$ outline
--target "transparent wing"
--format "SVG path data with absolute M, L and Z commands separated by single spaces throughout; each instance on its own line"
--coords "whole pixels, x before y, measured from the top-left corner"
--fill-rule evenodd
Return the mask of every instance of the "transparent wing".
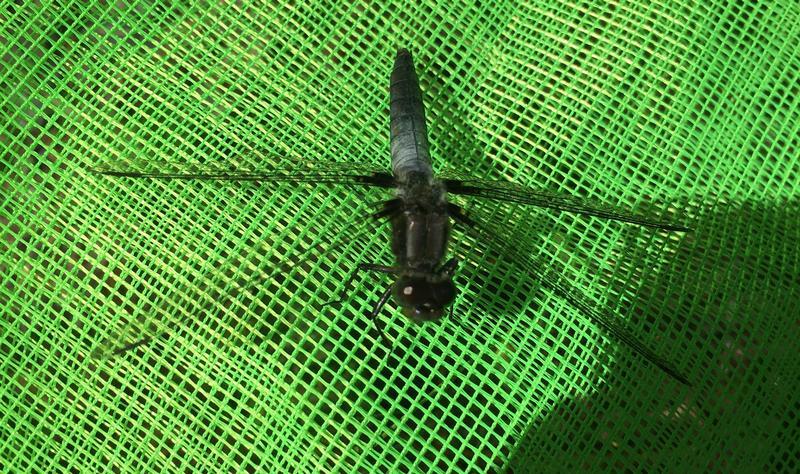
M 163 161 L 137 160 L 101 165 L 90 170 L 96 173 L 111 176 L 123 177 L 194 180 L 195 179 L 229 181 L 298 182 L 355 185 L 385 187 L 394 187 L 394 180 L 391 174 L 384 169 L 366 164 L 337 162 L 317 162 L 250 154 L 243 163 L 228 165 L 216 163 L 175 163 Z
M 539 207 L 620 221 L 670 231 L 687 231 L 691 230 L 686 226 L 649 216 L 638 214 L 631 210 L 604 204 L 562 193 L 535 189 L 509 182 L 478 179 L 463 175 L 457 172 L 448 170 L 440 174 L 440 178 L 445 182 L 446 188 L 449 193 L 472 196 L 496 200 L 500 200 Z
M 272 281 L 279 285 L 295 269 L 305 264 L 312 265 L 319 261 L 321 256 L 342 248 L 359 239 L 375 235 L 386 220 L 370 219 L 368 213 L 358 213 L 343 222 L 339 222 L 330 232 L 320 232 L 308 245 L 305 250 L 290 256 L 267 268 L 266 272 L 257 272 L 259 279 L 255 281 L 250 280 L 245 282 L 244 286 L 237 288 L 234 292 L 251 291 Z M 192 320 L 202 318 L 204 314 L 191 314 L 171 310 L 169 306 L 159 309 L 159 314 L 143 314 L 120 325 L 117 331 L 113 332 L 92 350 L 91 356 L 96 359 L 109 359 L 151 342 L 155 339 L 165 337 L 179 328 L 186 325 Z M 242 309 L 229 307 L 229 302 L 237 295 L 209 295 L 201 290 L 199 297 L 214 308 L 224 311 L 237 311 Z M 329 212 L 323 208 L 318 212 Z M 172 316 L 178 313 L 182 316 Z M 181 304 L 175 300 L 174 304 Z
M 179 324 L 174 321 L 163 322 L 149 314 L 138 316 L 121 325 L 117 332 L 105 337 L 91 352 L 91 357 L 95 359 L 107 359 L 122 354 L 139 346 L 148 344 L 154 339 L 168 335 L 168 330 L 174 329 Z
M 522 250 L 519 245 L 505 244 L 497 240 L 503 232 L 492 224 L 493 216 L 488 216 L 477 208 L 473 208 L 463 221 L 467 230 L 477 239 L 504 257 L 521 266 L 523 270 L 531 274 L 546 288 L 565 300 L 613 338 L 619 341 L 681 383 L 689 386 L 689 381 L 676 367 L 673 363 L 661 357 L 643 343 L 616 317 L 607 310 L 575 288 L 570 280 L 553 269 L 554 263 L 543 261 Z

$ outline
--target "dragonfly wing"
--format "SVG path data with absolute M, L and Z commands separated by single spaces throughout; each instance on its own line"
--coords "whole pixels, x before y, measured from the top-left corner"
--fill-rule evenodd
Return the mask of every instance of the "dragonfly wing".
M 337 223 L 336 229 L 331 234 L 326 232 L 320 233 L 312 240 L 304 250 L 290 255 L 273 265 L 265 265 L 264 271 L 258 271 L 259 281 L 247 281 L 221 300 L 212 296 L 210 291 L 198 291 L 196 296 L 206 304 L 221 311 L 235 311 L 226 306 L 226 301 L 235 299 L 238 293 L 246 291 L 250 292 L 269 283 L 277 284 L 299 268 L 306 264 L 312 265 L 334 252 L 345 248 L 361 239 L 368 239 L 377 234 L 386 221 L 382 219 L 370 219 L 367 213 L 360 211 L 344 222 Z M 140 315 L 119 325 L 119 329 L 108 336 L 95 347 L 91 354 L 94 359 L 112 359 L 140 346 L 146 345 L 159 338 L 165 338 L 193 320 L 202 318 L 203 314 L 182 313 L 167 305 L 156 314 Z M 362 210 L 373 212 L 368 203 Z M 267 324 L 260 320 L 260 314 L 258 324 L 262 325 Z M 182 316 L 171 316 L 177 312 Z
M 108 359 L 122 354 L 139 346 L 147 344 L 160 337 L 166 337 L 169 333 L 168 331 L 177 327 L 177 322 L 170 320 L 163 321 L 160 317 L 152 315 L 140 315 L 120 325 L 118 331 L 108 335 L 91 351 L 91 357 L 95 359 Z
M 485 180 L 468 177 L 452 171 L 440 173 L 440 178 L 444 181 L 447 191 L 454 194 L 466 195 L 511 202 L 556 210 L 609 219 L 670 231 L 690 231 L 688 227 L 657 218 L 635 213 L 631 210 L 599 203 L 567 194 L 544 190 L 540 190 L 508 182 Z
M 638 354 L 658 367 L 673 378 L 685 385 L 689 385 L 688 379 L 680 373 L 673 363 L 659 356 L 651 349 L 642 343 L 629 329 L 622 325 L 619 318 L 612 316 L 601 310 L 595 302 L 580 292 L 574 289 L 563 276 L 549 269 L 544 269 L 538 276 L 542 285 L 561 297 L 569 304 L 578 310 L 613 338 L 624 344 Z
M 325 162 L 297 160 L 267 156 L 258 156 L 258 160 L 247 160 L 242 164 L 227 165 L 214 163 L 176 163 L 161 161 L 140 160 L 100 165 L 90 171 L 109 176 L 143 178 L 197 180 L 322 183 L 333 184 L 349 184 L 367 186 L 394 187 L 394 177 L 384 169 L 366 164 L 339 162 Z
M 547 289 L 563 299 L 614 339 L 619 341 L 681 383 L 689 385 L 689 380 L 681 374 L 674 364 L 658 355 L 644 344 L 616 317 L 598 303 L 575 288 L 572 280 L 553 269 L 557 262 L 546 261 L 522 250 L 518 245 L 503 244 L 498 236 L 503 235 L 503 231 L 492 224 L 492 216 L 482 216 L 478 218 L 467 216 L 467 219 L 460 218 L 461 222 L 466 224 L 466 229 L 479 241 L 505 258 L 521 266 Z M 485 213 L 473 208 L 470 213 Z

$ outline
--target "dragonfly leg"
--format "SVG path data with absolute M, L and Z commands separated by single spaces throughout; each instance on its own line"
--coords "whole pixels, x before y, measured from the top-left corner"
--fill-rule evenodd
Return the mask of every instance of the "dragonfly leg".
M 399 213 L 402 205 L 402 200 L 396 198 L 390 200 L 382 201 L 372 204 L 372 207 L 380 207 L 380 209 L 372 213 L 371 216 L 374 219 L 380 219 L 386 217 L 391 217 Z
M 450 277 L 454 275 L 458 262 L 457 258 L 453 257 L 447 261 L 439 267 L 439 272 Z M 454 319 L 454 303 L 450 305 L 449 312 L 449 319 L 455 323 L 460 324 L 460 321 Z
M 454 303 L 450 305 L 449 312 L 449 320 L 457 324 L 459 324 L 462 322 L 459 320 L 455 319 L 454 314 L 454 306 L 455 304 Z
M 449 202 L 447 204 L 448 211 L 448 215 L 456 221 L 469 227 L 474 227 L 476 223 L 469 217 L 464 209 L 456 204 Z
M 359 272 L 366 271 L 371 271 L 390 274 L 394 274 L 401 270 L 401 268 L 372 263 L 362 263 L 364 262 L 358 264 L 348 277 L 341 289 L 337 299 L 326 302 L 322 306 L 326 306 L 336 304 L 341 304 L 347 299 L 345 294 L 350 287 L 353 281 Z
M 442 264 L 438 271 L 440 273 L 452 277 L 458 264 L 458 259 L 454 257 Z
M 378 317 L 381 311 L 388 301 L 392 293 L 393 285 L 390 285 L 383 293 L 380 299 L 375 306 L 370 314 L 370 318 L 376 330 L 381 338 L 385 340 L 387 339 L 382 327 L 379 326 L 378 321 Z

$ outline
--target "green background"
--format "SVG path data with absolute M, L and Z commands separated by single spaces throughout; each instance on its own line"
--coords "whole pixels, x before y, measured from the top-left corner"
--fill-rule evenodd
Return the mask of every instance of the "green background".
M 170 2 L 3 2 L 0 17 L 2 127 L 0 131 L 0 272 L 0 465 L 12 472 L 194 470 L 285 472 L 498 471 L 796 472 L 799 468 L 800 230 L 798 135 L 799 124 L 800 8 L 796 2 L 569 2 L 412 4 L 373 2 L 268 5 L 232 2 L 177 6 Z M 464 258 L 456 280 L 461 291 L 452 319 L 420 327 L 407 323 L 392 304 L 382 314 L 391 343 L 377 339 L 366 316 L 388 283 L 386 277 L 363 275 L 355 280 L 346 306 L 321 306 L 336 296 L 355 261 L 391 262 L 387 229 L 365 231 L 337 246 L 336 235 L 355 235 L 371 203 L 387 193 L 347 188 L 116 179 L 90 174 L 87 167 L 135 159 L 235 165 L 249 149 L 296 159 L 370 163 L 388 167 L 388 77 L 397 47 L 413 50 L 426 104 L 434 166 L 660 211 L 694 227 L 694 233 L 654 233 L 638 227 L 503 205 L 458 201 L 472 209 L 494 238 L 487 244 L 456 232 L 452 251 Z M 684 387 L 604 334 L 560 296 L 541 288 L 535 273 L 547 266 L 679 367 L 693 383 Z M 105 361 L 88 357 L 102 342 L 164 326 L 177 324 L 169 337 Z

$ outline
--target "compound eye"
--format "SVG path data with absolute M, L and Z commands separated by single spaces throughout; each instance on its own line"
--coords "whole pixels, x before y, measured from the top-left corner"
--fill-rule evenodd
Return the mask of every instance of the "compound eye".
M 398 304 L 403 307 L 412 307 L 423 306 L 427 301 L 428 297 L 426 289 L 426 282 L 418 279 L 405 278 L 397 281 L 394 293 Z
M 435 304 L 441 308 L 448 306 L 454 301 L 457 292 L 454 283 L 449 278 L 436 284 L 434 291 L 436 303 Z

